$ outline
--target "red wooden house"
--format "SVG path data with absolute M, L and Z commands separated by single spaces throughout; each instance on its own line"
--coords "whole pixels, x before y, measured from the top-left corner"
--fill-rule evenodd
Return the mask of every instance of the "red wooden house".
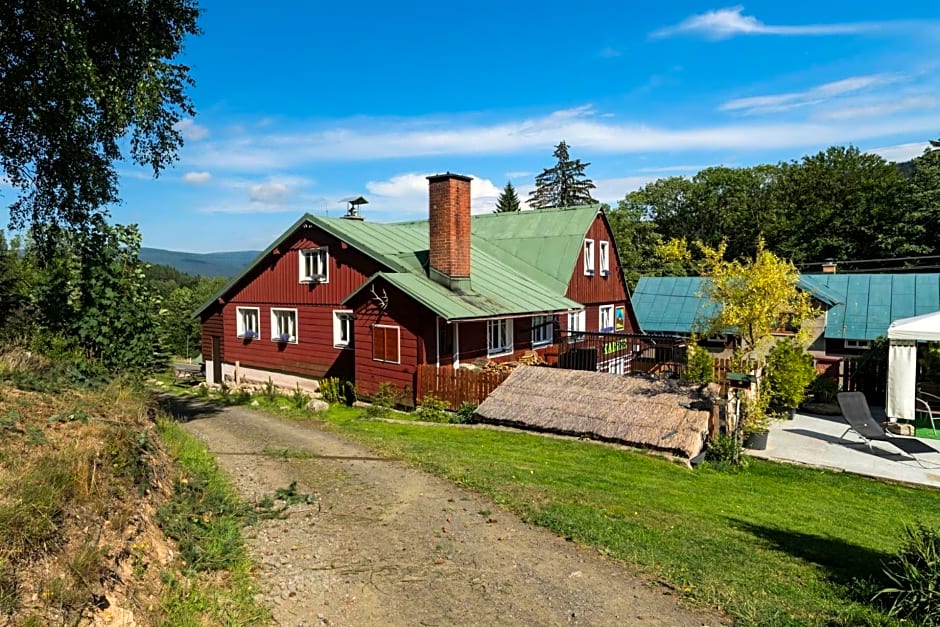
M 354 381 L 361 394 L 372 395 L 383 381 L 413 389 L 416 367 L 421 364 L 464 366 L 480 359 L 510 360 L 527 351 L 547 351 L 559 329 L 639 332 L 607 218 L 597 206 L 470 216 L 470 178 L 450 173 L 429 177 L 429 221 L 386 224 L 364 221 L 356 215 L 332 219 L 306 214 L 196 313 L 202 320 L 204 354 L 209 383 L 231 378 L 265 381 L 270 377 L 278 385 L 314 387 L 317 378 L 333 376 Z

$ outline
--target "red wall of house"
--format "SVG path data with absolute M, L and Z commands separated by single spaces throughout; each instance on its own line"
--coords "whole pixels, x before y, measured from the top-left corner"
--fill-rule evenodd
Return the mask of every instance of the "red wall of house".
M 374 260 L 313 225 L 300 228 L 263 262 L 256 267 L 227 298 L 228 302 L 247 304 L 339 304 L 371 275 L 383 268 Z M 325 246 L 329 249 L 329 282 L 320 284 L 314 283 L 299 283 L 299 250 Z
M 598 214 L 584 238 L 594 240 L 594 261 L 595 275 L 589 276 L 584 275 L 584 248 L 582 247 L 573 270 L 566 296 L 571 299 L 585 305 L 586 313 L 586 331 L 599 331 L 599 305 L 623 305 L 625 309 L 625 327 L 623 331 L 629 333 L 639 333 L 639 328 L 616 252 L 613 235 L 603 214 Z M 609 261 L 609 273 L 606 277 L 600 274 L 599 252 L 601 240 L 610 242 Z M 567 327 L 567 320 L 562 320 L 562 327 Z
M 333 347 L 333 311 L 347 308 L 340 303 L 370 276 L 383 268 L 378 263 L 315 226 L 307 224 L 301 227 L 260 263 L 226 295 L 226 302 L 221 310 L 224 321 L 220 327 L 215 316 L 203 321 L 203 355 L 211 355 L 211 334 L 221 331 L 224 345 L 223 361 L 230 364 L 238 362 L 243 366 L 315 377 L 334 376 L 351 379 L 354 372 L 353 350 Z M 329 283 L 309 284 L 299 282 L 299 250 L 324 246 L 329 248 Z M 294 308 L 298 310 L 298 343 L 282 345 L 271 340 L 271 307 Z M 247 341 L 237 337 L 236 310 L 238 306 L 259 307 L 261 338 Z
M 357 392 L 365 396 L 371 396 L 377 392 L 380 384 L 384 382 L 390 383 L 407 392 L 404 396 L 407 403 L 413 402 L 416 365 L 436 362 L 436 316 L 398 290 L 380 281 L 375 284 L 376 290 L 381 294 L 388 296 L 388 307 L 383 311 L 372 298 L 369 289 L 362 292 L 355 302 L 354 342 L 356 347 L 355 354 L 355 380 Z M 395 364 L 373 360 L 372 337 L 372 327 L 377 324 L 400 327 L 400 364 Z
M 225 355 L 225 337 L 221 307 L 214 306 L 202 319 L 202 329 L 201 348 L 204 361 L 213 359 L 212 348 L 212 336 L 220 336 L 220 351 L 224 362 Z
M 272 339 L 271 330 L 271 305 L 258 305 L 253 302 L 239 305 L 235 303 L 225 305 L 223 334 L 226 339 L 224 359 L 226 363 L 239 362 L 241 366 L 270 370 L 318 378 L 327 376 L 352 379 L 354 358 L 351 349 L 333 348 L 333 310 L 343 308 L 331 305 L 309 306 L 284 305 L 297 310 L 297 343 L 282 344 Z M 237 306 L 259 306 L 260 339 L 247 340 L 237 337 L 236 310 Z
M 516 360 L 528 352 L 534 351 L 544 356 L 551 349 L 551 345 L 532 349 L 531 332 L 532 321 L 530 317 L 513 319 L 513 353 L 487 359 L 487 321 L 467 322 L 459 323 L 459 360 L 461 365 L 471 364 L 474 360 L 479 359 L 501 362 Z

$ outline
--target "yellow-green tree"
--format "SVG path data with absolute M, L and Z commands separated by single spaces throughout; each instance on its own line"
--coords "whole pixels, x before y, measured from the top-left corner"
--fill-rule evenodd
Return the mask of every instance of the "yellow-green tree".
M 703 332 L 709 334 L 733 332 L 741 339 L 741 357 L 745 358 L 764 348 L 774 332 L 783 329 L 791 329 L 799 333 L 805 321 L 818 315 L 809 294 L 798 289 L 799 273 L 793 264 L 765 249 L 763 241 L 759 241 L 753 258 L 726 260 L 726 247 L 723 243 L 714 248 L 696 241 L 699 254 L 694 257 L 685 240 L 672 240 L 660 247 L 660 255 L 688 266 L 710 280 L 703 282 L 703 295 L 718 305 L 714 317 L 703 322 Z

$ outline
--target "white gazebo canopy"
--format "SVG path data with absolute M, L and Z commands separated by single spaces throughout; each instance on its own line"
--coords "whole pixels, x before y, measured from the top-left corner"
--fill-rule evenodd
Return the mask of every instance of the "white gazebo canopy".
M 916 382 L 916 341 L 933 341 L 940 342 L 940 311 L 913 317 L 896 320 L 890 324 L 887 334 L 889 341 L 889 355 L 886 412 L 889 418 L 893 420 L 900 419 L 913 420 L 915 412 Z

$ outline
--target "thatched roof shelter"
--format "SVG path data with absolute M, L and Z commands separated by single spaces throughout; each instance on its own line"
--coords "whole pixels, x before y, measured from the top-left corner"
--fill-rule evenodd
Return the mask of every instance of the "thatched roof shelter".
M 677 381 L 621 376 L 606 373 L 523 366 L 516 369 L 477 409 L 478 418 L 484 422 L 598 439 L 664 451 L 688 460 L 699 454 L 703 449 L 708 430 L 714 396 L 708 388 Z

